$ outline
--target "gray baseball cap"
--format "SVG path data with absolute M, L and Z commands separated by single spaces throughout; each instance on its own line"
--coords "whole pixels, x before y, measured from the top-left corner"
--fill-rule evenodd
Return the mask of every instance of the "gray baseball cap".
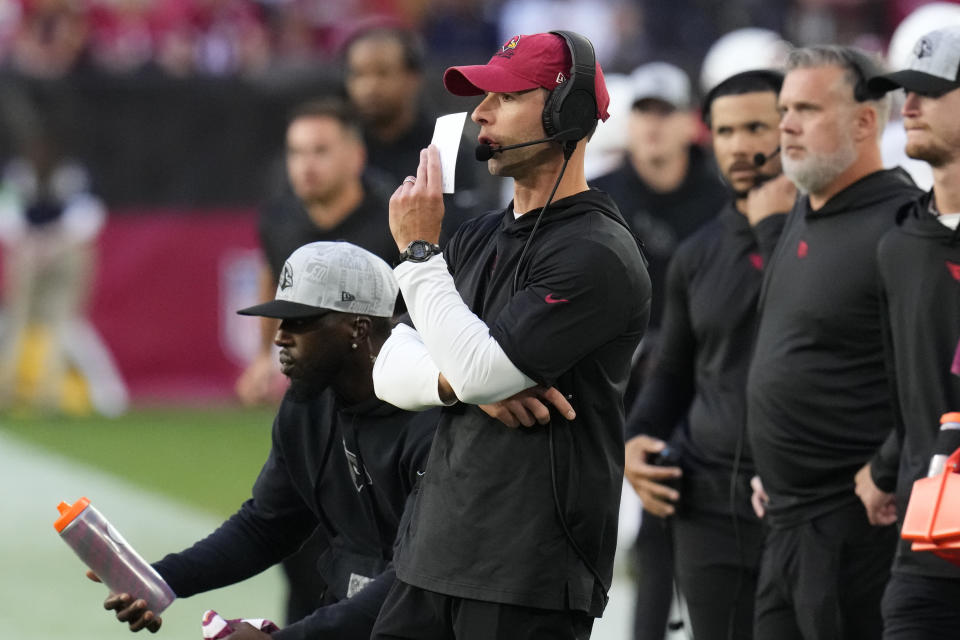
M 300 247 L 290 255 L 283 267 L 274 300 L 237 311 L 240 315 L 262 316 L 281 319 L 295 319 L 316 316 L 332 311 L 371 316 L 392 317 L 399 287 L 392 270 L 381 258 L 355 245 L 345 242 L 315 242 Z
M 869 80 L 868 85 L 871 91 L 885 92 L 901 87 L 908 91 L 934 96 L 939 96 L 960 87 L 960 27 L 949 27 L 930 32 L 920 38 L 914 46 L 906 69 L 874 77 Z

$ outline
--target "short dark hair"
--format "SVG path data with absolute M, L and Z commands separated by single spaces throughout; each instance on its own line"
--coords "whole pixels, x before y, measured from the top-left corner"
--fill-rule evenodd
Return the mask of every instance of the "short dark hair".
M 399 26 L 377 24 L 379 25 L 360 27 L 346 39 L 342 47 L 342 55 L 345 67 L 351 48 L 358 42 L 368 40 L 379 40 L 394 41 L 400 44 L 402 51 L 404 65 L 407 70 L 418 73 L 422 71 L 425 63 L 425 47 L 420 34 L 411 29 Z
M 771 92 L 777 95 L 782 87 L 784 74 L 776 70 L 764 69 L 759 69 L 742 72 L 729 77 L 718 84 L 709 91 L 704 99 L 701 114 L 704 121 L 709 128 L 711 124 L 710 114 L 712 103 L 715 99 L 723 96 L 738 95 L 759 92 Z
M 347 102 L 342 99 L 333 97 L 326 97 L 307 101 L 296 106 L 291 110 L 287 121 L 288 127 L 295 121 L 302 118 L 325 117 L 337 120 L 348 134 L 358 139 L 363 139 L 362 127 L 354 109 L 350 108 Z

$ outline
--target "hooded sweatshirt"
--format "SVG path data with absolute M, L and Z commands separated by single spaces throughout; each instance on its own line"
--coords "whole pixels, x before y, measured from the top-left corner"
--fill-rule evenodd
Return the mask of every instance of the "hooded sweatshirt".
M 537 220 L 536 210 L 516 220 L 511 206 L 466 222 L 443 251 L 461 298 L 485 323 L 512 363 L 527 376 L 546 386 L 556 386 L 569 400 L 578 414 L 571 423 L 557 416 L 548 424 L 510 430 L 475 406 L 460 403 L 444 409 L 410 524 L 396 554 L 397 577 L 410 585 L 452 596 L 554 610 L 573 609 L 599 616 L 612 575 L 623 467 L 623 397 L 633 353 L 645 329 L 649 315 L 650 285 L 640 247 L 608 195 L 588 190 L 556 202 L 546 210 L 525 254 L 523 249 Z
M 812 211 L 808 197 L 799 198 L 789 217 L 761 288 L 759 327 L 747 385 L 748 432 L 757 471 L 770 498 L 767 521 L 774 527 L 791 526 L 859 500 L 854 492 L 854 475 L 873 455 L 893 428 L 890 386 L 885 366 L 881 333 L 877 247 L 880 239 L 894 224 L 897 210 L 920 193 L 904 171 L 898 169 L 873 172 L 835 195 L 820 210 Z
M 897 433 L 902 444 L 896 490 L 898 513 L 905 514 L 913 482 L 925 476 L 937 437 L 940 416 L 947 411 L 960 411 L 960 378 L 951 374 L 952 363 L 960 336 L 960 230 L 953 230 L 940 223 L 930 211 L 932 192 L 922 199 L 903 208 L 898 216 L 897 225 L 882 238 L 878 251 L 884 317 L 889 326 L 885 351 L 895 380 L 896 400 L 899 407 Z M 960 578 L 960 568 L 928 552 L 911 552 L 911 542 L 901 540 L 893 571 L 939 577 Z

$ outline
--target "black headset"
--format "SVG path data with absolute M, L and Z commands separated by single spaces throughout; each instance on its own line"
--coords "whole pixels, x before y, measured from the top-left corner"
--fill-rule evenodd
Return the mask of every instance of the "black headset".
M 842 57 L 847 64 L 853 71 L 856 77 L 856 81 L 853 90 L 854 99 L 859 103 L 877 100 L 884 96 L 886 92 L 869 89 L 868 81 L 871 77 L 879 75 L 882 71 L 868 54 L 852 47 L 846 47 L 842 49 L 844 53 Z
M 561 132 L 567 134 L 556 139 L 562 142 L 576 142 L 592 133 L 597 123 L 597 102 L 595 92 L 595 77 L 596 59 L 593 45 L 586 37 L 574 32 L 561 30 L 549 32 L 563 38 L 571 55 L 571 69 L 569 78 L 550 92 L 542 113 L 542 123 L 547 136 L 554 136 Z

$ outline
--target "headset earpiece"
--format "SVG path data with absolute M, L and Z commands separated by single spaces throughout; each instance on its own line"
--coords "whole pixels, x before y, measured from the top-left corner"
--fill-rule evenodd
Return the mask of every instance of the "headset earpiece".
M 542 113 L 542 123 L 547 136 L 553 136 L 560 132 L 571 130 L 577 132 L 564 138 L 560 141 L 569 142 L 576 142 L 593 132 L 597 122 L 597 103 L 595 95 L 595 78 L 596 60 L 592 43 L 578 33 L 567 31 L 550 32 L 563 38 L 571 55 L 571 66 L 570 77 L 550 92 Z
M 883 97 L 884 92 L 878 92 L 870 89 L 868 83 L 869 78 L 881 72 L 878 68 L 870 68 L 876 66 L 868 56 L 855 50 L 849 49 L 849 55 L 846 57 L 854 71 L 857 77 L 853 92 L 854 98 L 858 103 L 877 100 Z

